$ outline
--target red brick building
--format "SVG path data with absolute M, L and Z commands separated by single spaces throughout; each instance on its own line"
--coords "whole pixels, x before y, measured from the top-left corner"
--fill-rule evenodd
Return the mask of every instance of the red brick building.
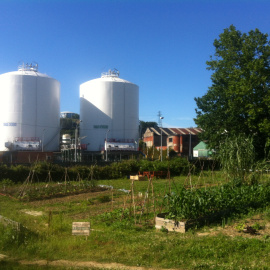
M 202 129 L 198 128 L 154 128 L 152 127 L 147 129 L 143 136 L 143 140 L 147 147 L 155 147 L 160 149 L 161 145 L 161 136 L 162 138 L 162 149 L 165 150 L 169 148 L 168 150 L 173 150 L 181 156 L 192 156 L 192 149 L 199 143 L 198 134 L 202 132 Z

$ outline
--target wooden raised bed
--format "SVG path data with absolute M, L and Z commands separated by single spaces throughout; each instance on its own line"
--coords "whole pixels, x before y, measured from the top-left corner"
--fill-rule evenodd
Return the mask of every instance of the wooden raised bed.
M 167 213 L 160 213 L 162 214 L 158 214 L 155 219 L 155 228 L 158 229 L 167 229 L 168 231 L 172 231 L 176 232 L 185 233 L 187 230 L 189 226 L 189 223 L 186 221 L 176 221 L 169 219 L 165 218 L 166 214 Z

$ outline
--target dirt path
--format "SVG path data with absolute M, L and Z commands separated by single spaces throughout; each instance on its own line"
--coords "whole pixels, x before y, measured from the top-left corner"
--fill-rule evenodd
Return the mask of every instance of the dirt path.
M 182 270 L 180 269 L 168 269 L 154 268 L 140 267 L 132 266 L 128 266 L 118 263 L 100 263 L 92 261 L 83 261 L 85 262 L 79 261 L 59 260 L 54 261 L 40 260 L 32 261 L 24 260 L 20 260 L 19 263 L 23 265 L 27 265 L 46 266 L 66 267 L 83 268 L 87 268 L 92 269 L 90 268 L 105 269 L 110 269 L 131 270 Z M 7 255 L 1 254 L 0 255 L 0 261 L 3 260 L 10 260 Z
M 108 269 L 112 269 L 133 270 L 166 270 L 164 269 L 156 268 L 139 267 L 131 266 L 127 266 L 122 264 L 116 263 L 103 263 L 93 262 L 85 261 L 87 262 L 75 261 L 62 260 L 52 261 L 41 260 L 35 261 L 30 261 L 22 260 L 18 262 L 24 265 L 32 265 L 47 266 L 51 266 L 72 267 L 82 267 L 93 268 Z M 167 270 L 181 270 L 179 269 L 166 269 Z

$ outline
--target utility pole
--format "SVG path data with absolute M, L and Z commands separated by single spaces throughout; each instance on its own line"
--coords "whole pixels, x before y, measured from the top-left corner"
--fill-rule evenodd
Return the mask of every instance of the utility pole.
M 164 117 L 160 116 L 160 123 L 161 137 L 161 150 L 160 148 L 161 162 L 163 160 L 162 155 L 162 119 L 164 119 Z

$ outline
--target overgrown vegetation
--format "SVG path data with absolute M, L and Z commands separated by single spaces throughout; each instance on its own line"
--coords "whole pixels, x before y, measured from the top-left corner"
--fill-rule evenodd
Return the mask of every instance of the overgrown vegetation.
M 132 160 L 124 161 L 104 166 L 90 165 L 92 166 L 82 166 L 80 165 L 66 168 L 56 164 L 46 163 L 44 162 L 35 164 L 30 167 L 20 165 L 14 166 L 0 165 L 0 181 L 6 179 L 10 179 L 16 183 L 23 183 L 28 177 L 32 178 L 34 182 L 47 182 L 53 178 L 53 181 L 62 182 L 66 179 L 72 181 L 76 181 L 78 178 L 86 180 L 91 180 L 114 179 L 126 177 L 136 174 L 140 171 L 163 171 L 167 172 L 169 170 L 171 175 L 173 176 L 186 174 L 189 169 L 189 162 L 184 158 L 175 158 L 173 159 L 162 162 L 157 160 L 158 161 L 139 160 L 141 161 Z
M 256 179 L 256 174 L 257 174 L 256 170 L 257 164 L 255 161 L 255 149 L 253 143 L 253 138 L 250 136 L 245 136 L 244 134 L 240 134 L 232 137 L 226 137 L 224 141 L 219 144 L 218 152 L 217 157 L 221 164 L 223 170 L 228 178 L 229 179 L 235 181 L 239 181 L 243 183 L 253 183 Z

